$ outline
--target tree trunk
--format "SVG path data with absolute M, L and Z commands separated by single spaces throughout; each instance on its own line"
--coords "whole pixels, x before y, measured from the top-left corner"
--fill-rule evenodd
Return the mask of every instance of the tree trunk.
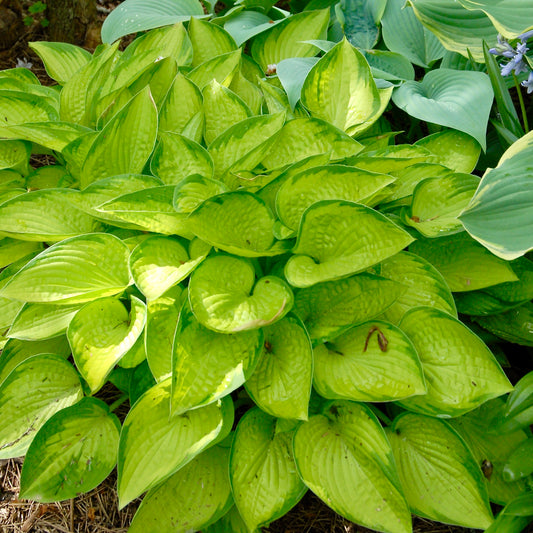
M 97 22 L 97 17 L 96 4 L 94 0 L 47 0 L 47 17 L 49 21 L 48 29 L 48 34 L 51 41 L 66 42 L 82 46 L 86 46 L 93 48 L 99 43 L 95 42 L 95 31 L 99 40 L 99 30 Z
M 24 32 L 24 26 L 22 22 L 22 9 L 19 0 L 0 0 L 0 50 L 7 50 L 15 43 Z

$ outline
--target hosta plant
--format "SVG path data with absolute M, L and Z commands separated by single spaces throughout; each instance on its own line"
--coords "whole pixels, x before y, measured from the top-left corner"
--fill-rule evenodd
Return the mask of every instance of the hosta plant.
M 301 43 L 301 24 L 317 40 L 328 26 L 329 10 L 318 10 L 292 18 L 282 41 L 276 32 L 257 35 L 248 56 L 224 29 L 201 18 L 148 32 L 121 52 L 116 44 L 102 46 L 92 55 L 65 43 L 35 43 L 56 86 L 44 88 L 27 69 L 0 72 L 0 234 L 0 312 L 4 345 L 0 361 L 0 459 L 25 455 L 20 497 L 46 502 L 72 498 L 99 485 L 117 465 L 120 507 L 145 494 L 129 531 L 256 531 L 288 512 L 309 489 L 343 517 L 380 532 L 410 533 L 412 515 L 484 530 L 494 521 L 489 501 L 506 504 L 529 489 L 530 475 L 511 481 L 504 474 L 505 458 L 530 437 L 523 426 L 487 439 L 486 433 L 512 387 L 486 343 L 458 318 L 456 301 L 478 308 L 497 299 L 499 312 L 530 312 L 524 293 L 531 290 L 530 259 L 509 262 L 492 254 L 467 233 L 459 217 L 477 193 L 480 180 L 473 172 L 484 140 L 479 123 L 474 131 L 445 128 L 412 144 L 396 143 L 384 116 L 393 87 L 378 87 L 363 55 L 344 39 L 318 58 L 301 88 L 301 102 L 293 107 L 276 77 L 265 76 L 265 68 L 286 57 L 315 57 L 317 48 Z M 494 173 L 509 172 L 512 164 L 532 156 L 526 141 L 509 149 Z M 30 164 L 31 154 L 49 154 L 56 164 L 33 169 Z M 108 406 L 101 391 L 110 381 L 123 396 Z M 122 423 L 113 412 L 125 400 L 132 406 Z M 482 326 L 492 330 L 483 313 L 471 313 Z M 471 73 L 487 88 L 483 73 Z M 491 475 L 481 467 L 490 461 Z

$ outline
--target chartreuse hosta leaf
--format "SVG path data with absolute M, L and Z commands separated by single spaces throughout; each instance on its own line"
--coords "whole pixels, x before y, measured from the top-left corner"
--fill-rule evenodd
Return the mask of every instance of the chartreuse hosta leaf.
M 290 16 L 281 22 L 275 25 L 269 30 L 258 35 L 253 41 L 251 49 L 251 55 L 266 72 L 268 65 L 274 65 L 284 59 L 296 57 L 311 57 L 317 54 L 314 45 L 303 42 L 310 39 L 323 39 L 326 34 L 329 21 L 329 8 L 315 11 L 308 11 Z
M 213 177 L 213 162 L 210 155 L 202 146 L 195 142 L 180 134 L 160 132 L 158 136 L 159 142 L 151 160 L 150 168 L 154 175 L 160 178 L 165 185 L 177 184 L 185 178 L 191 175 L 196 174 L 209 178 Z
M 55 413 L 78 402 L 84 396 L 78 374 L 69 362 L 59 355 L 51 354 L 41 354 L 26 359 L 13 369 L 2 383 L 0 387 L 0 409 L 2 413 L 2 424 L 0 428 L 0 459 L 18 457 L 25 454 L 36 434 L 46 421 Z
M 126 245 L 116 237 L 109 234 L 95 233 L 70 238 L 51 246 L 27 263 L 0 291 L 0 296 L 28 302 L 44 303 L 59 302 L 70 304 L 85 302 L 120 293 L 132 283 L 128 269 L 128 261 L 129 251 Z
M 379 272 L 381 276 L 398 282 L 406 289 L 383 314 L 384 319 L 398 325 L 402 317 L 409 309 L 420 306 L 430 306 L 446 312 L 452 316 L 457 317 L 454 299 L 449 288 L 441 274 L 428 262 L 419 256 L 408 252 L 401 252 L 382 262 L 379 267 Z
M 413 344 L 401 330 L 389 323 L 380 321 L 371 321 L 353 327 L 331 341 L 319 345 L 314 348 L 314 387 L 321 396 L 330 399 L 343 399 L 367 402 L 378 402 L 395 400 L 427 393 L 422 368 Z
M 233 91 L 214 80 L 203 89 L 203 99 L 206 124 L 205 122 L 204 138 L 208 145 L 219 135 L 229 127 L 252 116 L 252 112 L 246 103 L 236 94 Z
M 161 533 L 170 533 L 202 530 L 210 524 L 221 518 L 232 504 L 231 488 L 228 475 L 229 455 L 229 449 L 217 445 L 203 452 L 157 487 L 148 492 L 134 517 L 128 533 L 144 533 L 148 531 L 157 531 Z
M 84 188 L 96 180 L 116 175 L 128 173 L 141 173 L 154 147 L 157 129 L 157 112 L 148 87 L 140 92 L 110 120 L 96 138 L 89 150 L 81 171 L 81 187 Z
M 79 70 L 88 63 L 91 58 L 91 54 L 82 48 L 68 43 L 48 42 L 34 42 L 30 43 L 30 48 L 39 55 L 43 62 L 49 76 L 61 85 L 63 85 Z
M 193 315 L 187 302 L 181 311 L 173 344 L 172 370 L 171 409 L 173 415 L 180 414 L 192 408 L 211 403 L 227 395 L 242 385 L 249 376 L 253 373 L 262 354 L 263 344 L 263 333 L 258 329 L 229 334 L 217 333 L 202 326 Z
M 215 56 L 199 65 L 186 75 L 201 91 L 209 82 L 211 82 L 213 79 L 225 86 L 229 86 L 240 67 L 242 52 L 241 48 L 233 51 Z
M 390 445 L 380 424 L 369 408 L 362 404 L 346 401 L 335 401 L 324 404 L 321 412 L 299 426 L 294 439 L 294 455 L 299 474 L 310 489 L 337 513 L 358 524 L 388 533 L 411 533 L 411 516 L 402 492 Z
M 209 150 L 215 165 L 215 178 L 232 178 L 225 175 L 231 170 L 238 171 L 251 170 L 260 163 L 269 150 L 275 140 L 275 136 L 283 126 L 285 118 L 284 113 L 280 113 L 273 115 L 263 115 L 246 119 L 230 127 L 217 137 L 209 146 Z
M 31 254 L 35 255 L 43 249 L 42 243 L 27 241 L 6 237 L 0 239 L 0 268 L 3 268 L 25 258 L 29 261 L 29 255 Z M 7 280 L 4 276 L 0 284 L 4 285 Z M 16 272 L 12 272 L 11 275 L 15 273 Z
M 30 94 L 19 91 L 0 89 L 0 115 L 2 118 L 0 125 L 4 126 L 19 125 L 28 123 L 53 121 L 60 120 L 56 108 L 53 106 L 44 98 L 34 94 Z
M 428 72 L 421 82 L 411 81 L 406 82 L 394 92 L 393 99 L 395 104 L 413 117 L 459 130 L 471 136 L 485 149 L 486 145 L 486 129 L 493 98 L 493 93 L 489 78 L 484 73 L 471 71 L 461 71 L 442 68 Z
M 227 513 L 219 520 L 205 529 L 205 533 L 225 533 L 229 531 L 233 533 L 249 533 L 249 529 L 244 522 L 236 506 L 234 504 Z
M 472 410 L 488 400 L 510 391 L 512 387 L 493 355 L 482 340 L 456 319 L 443 311 L 428 307 L 417 307 L 404 314 L 399 326 L 407 335 L 414 345 L 422 363 L 428 391 L 426 395 L 403 400 L 401 404 L 410 410 L 433 416 L 456 417 Z
M 464 232 L 456 235 L 442 237 L 438 239 L 425 239 L 414 242 L 410 247 L 410 251 L 421 256 L 432 264 L 442 274 L 450 288 L 453 292 L 470 291 L 488 287 L 505 282 L 518 281 L 509 263 L 498 258 L 489 252 Z
M 296 504 L 305 493 L 307 489 L 297 473 L 292 452 L 292 443 L 296 422 L 277 419 L 255 408 L 246 413 L 237 426 L 232 444 L 230 460 L 230 478 L 235 503 L 250 532 L 282 516 Z
M 65 333 L 69 323 L 80 308 L 82 304 L 66 305 L 59 305 L 43 303 L 25 303 L 14 319 L 8 332 L 9 337 L 23 340 L 34 341 L 56 337 L 58 335 Z
M 276 141 L 261 162 L 268 169 L 277 168 L 300 161 L 306 158 L 323 154 L 330 153 L 330 159 L 334 161 L 354 156 L 362 150 L 363 146 L 340 130 L 327 122 L 317 118 L 296 118 L 286 123 L 281 130 Z
M 0 358 L 0 384 L 5 380 L 13 369 L 20 363 L 33 356 L 41 354 L 56 354 L 66 359 L 70 356 L 71 352 L 66 335 L 50 339 L 33 342 L 16 339 L 9 339 L 3 348 Z
M 0 169 L 10 169 L 19 170 L 24 173 L 28 173 L 28 163 L 31 152 L 31 145 L 22 141 L 16 140 L 6 140 L 4 139 L 0 141 Z
M 198 175 L 192 175 L 182 180 L 175 188 L 173 201 L 174 209 L 179 213 L 191 213 L 205 201 L 214 196 L 227 192 L 229 191 L 223 182 Z
M 237 45 L 231 35 L 220 26 L 211 22 L 206 21 L 199 18 L 193 17 L 189 23 L 188 30 L 193 49 L 193 57 L 192 66 L 195 67 L 208 60 L 218 55 L 231 52 L 237 49 Z
M 515 274 L 519 277 L 519 281 L 508 282 L 490 287 L 483 291 L 494 297 L 505 302 L 514 303 L 525 302 L 533 299 L 533 261 L 525 257 L 521 257 L 512 262 L 512 267 Z
M 175 238 L 158 235 L 153 235 L 142 241 L 131 253 L 129 261 L 134 282 L 148 300 L 154 300 L 160 297 L 170 288 L 186 278 L 206 256 L 200 256 L 191 260 L 185 247 Z
M 23 240 L 56 242 L 77 235 L 102 231 L 102 225 L 92 217 L 72 205 L 68 199 L 71 191 L 64 189 L 46 189 L 26 193 L 1 204 L 0 209 L 0 232 Z
M 124 422 L 120 438 L 118 460 L 118 494 L 121 508 L 144 492 L 161 483 L 191 460 L 216 439 L 223 427 L 224 419 L 232 413 L 233 407 L 229 398 L 224 399 L 225 406 L 220 401 L 201 408 L 195 409 L 174 417 L 170 413 L 170 396 L 171 380 L 167 379 L 151 388 L 137 401 Z
M 173 207 L 174 185 L 166 185 L 144 189 L 117 197 L 101 205 L 96 209 L 106 217 L 110 216 L 128 224 L 132 224 L 136 227 L 147 231 L 169 235 L 175 234 L 191 239 L 193 235 L 189 230 L 186 214 L 176 212 Z
M 468 2 L 471 9 L 465 9 L 464 2 L 449 3 L 444 0 L 413 0 L 409 2 L 413 7 L 416 15 L 420 20 L 433 34 L 437 36 L 446 49 L 457 52 L 468 58 L 469 52 L 476 61 L 484 62 L 482 45 L 483 41 L 489 43 L 496 42 L 497 31 L 488 16 L 481 10 L 486 2 Z M 515 7 L 509 6 L 509 12 L 515 11 Z
M 394 177 L 386 174 L 375 173 L 344 165 L 330 165 L 310 168 L 290 177 L 284 181 L 279 190 L 276 199 L 276 210 L 283 223 L 294 230 L 298 229 L 304 211 L 317 201 L 326 200 L 345 200 L 355 202 L 361 202 L 387 185 L 394 181 Z
M 308 287 L 316 283 L 341 278 L 362 271 L 402 250 L 413 240 L 411 236 L 380 213 L 360 204 L 343 201 L 321 201 L 312 205 L 303 215 L 293 256 L 289 260 L 285 267 L 285 274 L 290 284 L 297 287 Z
M 147 307 L 147 322 L 145 330 L 145 343 L 146 355 L 151 373 L 158 383 L 170 376 L 172 369 L 172 355 L 175 332 L 178 321 L 180 310 L 187 296 L 187 292 L 179 285 L 176 285 L 159 298 L 148 302 Z
M 533 134 L 530 132 L 515 143 L 507 150 L 496 168 L 487 171 L 482 179 L 479 187 L 470 204 L 460 216 L 460 220 L 471 235 L 493 253 L 507 260 L 515 259 L 533 248 L 533 225 L 530 207 L 533 196 L 533 188 L 527 174 L 524 173 L 524 168 L 529 168 L 532 158 Z
M 146 322 L 146 305 L 140 300 L 132 296 L 130 314 L 117 298 L 107 298 L 88 303 L 75 316 L 69 324 L 67 335 L 73 352 L 73 356 L 78 369 L 93 392 L 97 391 L 104 383 L 107 376 L 119 360 L 128 352 L 142 332 Z
M 325 55 L 311 70 L 302 87 L 301 100 L 304 105 L 314 116 L 325 120 L 351 135 L 353 129 L 370 121 L 373 116 L 377 114 L 381 106 L 380 97 L 367 62 L 362 54 L 355 49 L 345 38 Z
M 234 254 L 247 257 L 255 257 L 280 254 L 286 249 L 281 244 L 276 246 L 273 232 L 275 218 L 271 211 L 259 197 L 246 191 L 232 191 L 209 198 L 197 207 L 189 216 L 187 222 L 190 229 L 196 236 L 213 246 Z
M 434 178 L 428 178 L 422 181 L 415 187 L 410 208 L 403 213 L 402 220 L 408 225 L 413 227 L 426 237 L 437 237 L 460 232 L 464 230 L 463 226 L 458 217 L 473 196 L 479 184 L 479 177 L 469 174 L 454 173 L 446 176 Z
M 504 505 L 518 496 L 527 489 L 527 482 L 523 479 L 511 481 L 505 478 L 504 468 L 508 458 L 515 449 L 528 440 L 528 435 L 525 430 L 507 431 L 503 433 L 494 431 L 496 417 L 501 416 L 506 403 L 503 400 L 498 398 L 484 404 L 477 409 L 461 417 L 450 420 L 450 424 L 461 436 L 469 446 L 478 464 L 485 469 L 485 474 L 490 500 L 499 504 Z
M 366 273 L 362 273 L 345 279 L 321 283 L 297 292 L 295 298 L 295 312 L 302 320 L 311 339 L 316 342 L 323 342 L 334 338 L 353 325 L 371 320 L 381 314 L 395 302 L 405 291 L 405 287 L 395 281 Z
M 51 502 L 69 499 L 91 490 L 97 486 L 110 474 L 116 463 L 120 429 L 120 422 L 114 414 L 110 413 L 106 404 L 97 398 L 84 397 L 75 405 L 62 410 L 51 417 L 39 431 L 33 440 L 26 455 L 21 476 L 21 497 L 42 502 Z
M 159 115 L 159 131 L 173 132 L 181 134 L 186 126 L 193 117 L 202 112 L 202 94 L 196 85 L 185 77 L 182 73 L 178 73 L 171 86 L 161 107 Z
M 255 371 L 245 383 L 246 389 L 257 405 L 264 411 L 273 416 L 281 418 L 307 420 L 313 373 L 313 356 L 311 344 L 306 330 L 302 322 L 295 315 L 288 315 L 281 320 L 263 329 L 264 335 L 264 353 Z
M 480 145 L 469 135 L 457 130 L 445 130 L 425 137 L 416 142 L 415 145 L 424 147 L 437 156 L 440 163 L 456 172 L 469 173 L 473 171 L 478 161 L 481 150 Z
M 31 70 L 23 68 L 13 68 L 0 71 L 0 79 L 5 79 L 14 80 L 30 84 L 40 85 L 40 81 L 37 77 Z
M 193 313 L 201 324 L 210 329 L 224 333 L 230 333 L 267 326 L 279 320 L 289 312 L 293 304 L 293 295 L 291 289 L 282 279 L 275 276 L 265 276 L 255 281 L 255 273 L 251 261 L 233 256 L 219 255 L 207 258 L 192 274 L 189 285 L 189 299 Z

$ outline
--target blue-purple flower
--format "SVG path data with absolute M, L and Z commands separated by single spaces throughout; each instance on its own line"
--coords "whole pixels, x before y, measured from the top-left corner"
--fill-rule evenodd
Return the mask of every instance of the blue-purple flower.
M 500 64 L 502 76 L 507 76 L 514 72 L 515 76 L 530 70 L 524 60 L 524 56 L 529 49 L 527 46 L 527 40 L 533 36 L 533 29 L 519 36 L 520 42 L 516 44 L 516 49 L 504 38 L 499 33 L 497 38 L 498 42 L 496 46 L 488 51 L 496 56 L 500 55 L 510 60 L 506 63 Z
M 529 94 L 533 92 L 533 72 L 532 70 L 529 74 L 528 79 L 523 81 L 522 82 L 521 84 L 522 86 L 527 88 L 527 93 Z

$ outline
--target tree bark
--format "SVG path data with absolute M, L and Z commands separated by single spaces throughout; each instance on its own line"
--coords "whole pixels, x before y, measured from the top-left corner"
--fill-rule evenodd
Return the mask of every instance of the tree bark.
M 87 46 L 93 48 L 98 44 L 94 42 L 94 34 L 97 27 L 97 17 L 96 4 L 94 0 L 47 0 L 47 17 L 49 21 L 48 29 L 48 34 L 51 41 L 66 42 L 82 46 Z M 99 39 L 99 31 L 97 37 Z

